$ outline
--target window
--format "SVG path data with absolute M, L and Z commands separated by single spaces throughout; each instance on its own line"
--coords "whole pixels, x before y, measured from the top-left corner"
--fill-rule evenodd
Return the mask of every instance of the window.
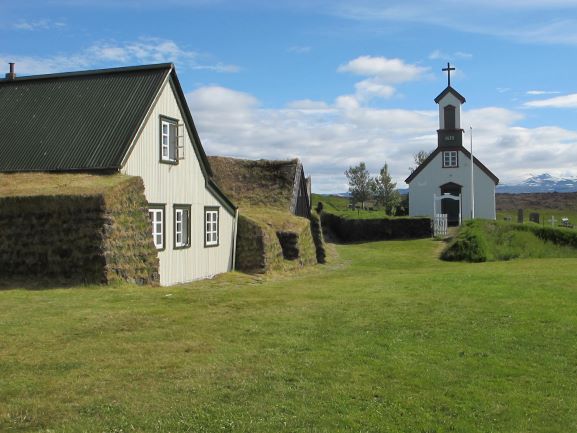
M 163 162 L 176 164 L 178 159 L 178 139 L 177 134 L 178 128 L 178 124 L 177 120 L 164 117 L 160 117 L 160 161 Z
M 447 151 L 443 152 L 443 167 L 458 167 L 458 160 L 457 151 Z
M 205 246 L 217 246 L 219 241 L 219 208 L 205 208 Z
M 155 247 L 160 250 L 164 249 L 164 205 L 155 205 L 149 209 L 149 216 L 151 221 L 152 227 L 152 234 Z
M 190 213 L 191 205 L 174 205 L 174 248 L 178 249 L 190 247 Z
M 455 107 L 451 105 L 448 105 L 444 107 L 444 117 L 445 129 L 455 129 L 456 127 L 456 112 Z

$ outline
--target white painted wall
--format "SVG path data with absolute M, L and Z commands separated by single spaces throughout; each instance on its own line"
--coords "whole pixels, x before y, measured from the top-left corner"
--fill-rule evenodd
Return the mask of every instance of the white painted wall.
M 158 252 L 160 264 L 160 285 L 170 285 L 208 277 L 232 270 L 233 254 L 234 216 L 226 210 L 206 187 L 204 177 L 192 146 L 192 140 L 185 127 L 185 159 L 174 165 L 159 163 L 159 140 L 160 116 L 164 115 L 184 122 L 184 118 L 178 105 L 177 98 L 168 79 L 122 170 L 124 174 L 139 176 L 144 180 L 146 198 L 149 203 L 158 203 L 165 204 L 165 249 Z M 182 204 L 191 205 L 191 248 L 174 250 L 174 204 Z M 215 247 L 204 247 L 204 206 L 219 206 L 219 245 Z
M 459 151 L 459 167 L 453 168 L 442 168 L 442 152 L 438 153 L 435 157 L 409 184 L 409 215 L 433 217 L 433 194 L 441 195 L 440 186 L 451 181 L 462 186 L 462 204 L 461 212 L 463 220 L 470 219 L 471 213 L 470 160 L 463 152 Z M 495 182 L 475 164 L 474 171 L 475 203 L 475 218 L 495 219 Z
M 456 124 L 456 130 L 461 128 L 460 118 L 461 112 L 461 104 L 460 100 L 451 93 L 447 93 L 438 103 L 439 113 L 439 129 L 444 129 L 444 108 L 449 105 L 453 105 L 455 108 L 456 120 L 455 118 Z

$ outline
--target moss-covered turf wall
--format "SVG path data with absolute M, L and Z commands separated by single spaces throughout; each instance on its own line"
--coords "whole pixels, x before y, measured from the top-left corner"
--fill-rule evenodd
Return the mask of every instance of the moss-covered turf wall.
M 316 250 L 316 254 L 317 262 L 322 264 L 326 262 L 326 252 L 323 233 L 322 228 L 321 220 L 318 214 L 311 212 L 310 220 L 311 232 Z
M 317 263 L 317 251 L 309 219 L 294 216 L 286 212 L 266 210 L 262 212 L 251 210 L 250 215 L 239 214 L 236 256 L 236 269 L 248 273 L 264 273 L 274 270 L 286 270 Z
M 431 237 L 431 223 L 429 218 L 402 218 L 380 219 L 351 219 L 345 218 L 326 212 L 321 212 L 321 219 L 323 226 L 328 229 L 342 242 L 355 242 L 400 239 L 413 239 Z
M 322 241 L 322 233 L 306 218 L 296 217 L 290 210 L 301 209 L 295 213 L 308 215 L 308 210 L 303 193 L 306 189 L 304 183 L 300 184 L 295 182 L 302 175 L 302 166 L 297 159 L 280 161 L 262 160 L 255 161 L 213 156 L 209 160 L 214 173 L 214 180 L 224 192 L 239 208 L 239 215 L 236 254 L 236 269 L 247 273 L 265 273 L 271 270 L 287 270 L 309 264 L 324 263 L 325 257 Z
M 0 277 L 35 278 L 48 278 L 72 282 L 95 283 L 108 283 L 121 280 L 144 284 L 156 284 L 158 280 L 158 259 L 152 240 L 143 183 L 140 178 L 126 177 L 103 192 L 84 195 L 41 195 L 0 197 Z

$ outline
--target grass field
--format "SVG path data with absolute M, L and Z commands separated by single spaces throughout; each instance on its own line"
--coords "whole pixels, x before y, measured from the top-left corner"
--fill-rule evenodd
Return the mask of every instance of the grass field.
M 311 196 L 312 208 L 316 209 L 319 201 L 323 203 L 323 210 L 327 212 L 347 218 L 358 219 L 371 219 L 388 218 L 388 217 L 383 209 L 368 210 L 364 209 L 349 209 L 348 207 L 350 200 L 344 197 L 333 195 L 322 195 L 313 193 Z
M 297 273 L 258 278 L 235 273 L 184 286 L 165 288 L 146 288 L 129 286 L 0 291 L 0 432 L 512 432 L 566 432 L 577 431 L 577 296 L 576 259 L 533 259 L 475 264 L 443 262 L 436 259 L 443 244 L 432 239 L 336 246 L 340 258 L 327 265 L 310 268 Z

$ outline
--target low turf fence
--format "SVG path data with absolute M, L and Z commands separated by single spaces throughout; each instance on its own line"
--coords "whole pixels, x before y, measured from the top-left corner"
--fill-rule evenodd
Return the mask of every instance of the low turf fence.
M 347 218 L 324 211 L 321 215 L 322 226 L 329 230 L 341 241 L 346 243 L 353 242 L 386 240 L 399 239 L 413 239 L 431 237 L 431 222 L 429 218 L 392 218 L 370 219 L 359 219 Z
M 530 224 L 513 224 L 495 221 L 474 220 L 464 223 L 457 235 L 449 244 L 441 255 L 442 260 L 456 261 L 480 262 L 521 258 L 568 257 L 577 257 L 577 232 L 571 229 L 546 227 Z

